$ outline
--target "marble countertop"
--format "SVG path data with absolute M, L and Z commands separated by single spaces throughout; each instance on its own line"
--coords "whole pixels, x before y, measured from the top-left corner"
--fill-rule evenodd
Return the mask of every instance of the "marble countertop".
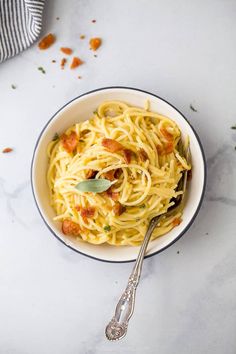
M 236 306 L 236 131 L 229 129 L 236 121 L 235 99 L 236 95 L 236 3 L 232 0 L 181 1 L 167 0 L 150 1 L 124 0 L 85 0 L 57 1 L 49 0 L 45 7 L 43 33 L 54 32 L 57 36 L 57 43 L 49 51 L 39 52 L 36 45 L 18 56 L 0 65 L 0 149 L 13 146 L 14 150 L 11 154 L 0 154 L 0 317 L 1 321 L 0 354 L 102 354 L 106 353 L 165 354 L 236 354 Z M 55 111 L 72 98 L 89 90 L 110 85 L 132 86 L 153 92 L 170 101 L 188 117 L 202 140 L 208 162 L 208 181 L 205 199 L 199 215 L 190 229 L 178 242 L 160 254 L 145 260 L 142 281 L 138 290 L 135 313 L 130 323 L 128 335 L 121 342 L 109 343 L 104 336 L 104 328 L 113 313 L 116 302 L 126 283 L 132 264 L 109 264 L 93 260 L 78 254 L 67 248 L 52 236 L 42 221 L 34 204 L 30 184 L 30 167 L 33 149 L 40 131 Z M 60 54 L 58 48 L 63 45 L 73 47 L 86 63 L 75 72 L 68 69 L 63 71 L 59 67 Z M 88 48 L 88 39 L 92 36 L 101 36 L 103 43 L 95 58 Z M 39 66 L 44 66 L 46 75 L 37 70 Z M 197 113 L 190 110 L 190 104 L 197 108 Z M 84 41 L 80 40 L 80 34 L 86 34 Z M 54 64 L 50 61 L 54 59 L 58 61 Z

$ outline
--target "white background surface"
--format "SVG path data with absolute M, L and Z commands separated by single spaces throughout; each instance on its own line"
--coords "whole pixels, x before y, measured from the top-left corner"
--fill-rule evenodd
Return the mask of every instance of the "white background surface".
M 43 35 L 51 31 L 57 35 L 58 41 L 49 51 L 39 52 L 36 45 L 20 55 L 0 65 L 0 149 L 10 146 L 14 148 L 14 152 L 0 156 L 0 354 L 102 354 L 106 353 L 169 354 L 236 354 L 235 332 L 236 328 L 236 187 L 236 133 L 229 127 L 236 123 L 235 99 L 236 95 L 236 1 L 218 1 L 170 1 L 118 0 L 50 1 L 45 5 Z M 104 327 L 113 314 L 115 304 L 126 283 L 132 264 L 108 264 L 95 261 L 80 255 L 68 249 L 53 237 L 43 223 L 35 207 L 31 192 L 29 178 L 32 153 L 38 135 L 52 114 L 68 101 L 78 95 L 92 89 L 111 85 L 124 85 L 145 89 L 157 94 L 170 101 L 187 116 L 201 137 L 208 161 L 208 181 L 206 197 L 202 208 L 194 224 L 185 236 L 164 252 L 145 261 L 142 281 L 138 290 L 135 313 L 131 321 L 127 337 L 120 342 L 108 343 L 104 336 Z M 60 49 L 61 45 L 73 47 L 86 64 L 75 72 L 59 69 Z M 92 36 L 102 36 L 103 44 L 96 59 L 88 48 L 88 39 Z M 45 75 L 36 69 L 42 65 L 46 71 Z M 191 102 L 198 110 L 196 114 L 189 107 Z M 84 42 L 79 39 L 80 33 L 86 35 Z M 15 84 L 18 88 L 14 91 L 10 84 Z M 59 61 L 55 64 L 51 63 L 52 58 Z M 96 24 L 91 23 L 92 18 L 97 20 Z

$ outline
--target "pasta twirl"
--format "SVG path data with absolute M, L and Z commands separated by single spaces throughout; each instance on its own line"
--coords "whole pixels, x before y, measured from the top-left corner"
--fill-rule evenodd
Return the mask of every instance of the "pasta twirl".
M 48 147 L 49 164 L 47 177 L 49 186 L 51 203 L 56 213 L 55 219 L 62 222 L 63 233 L 72 235 L 92 244 L 131 245 L 136 246 L 142 242 L 149 222 L 154 216 L 164 214 L 174 202 L 174 198 L 181 194 L 176 188 L 184 170 L 192 169 L 178 149 L 178 142 L 181 137 L 180 129 L 174 121 L 157 113 L 149 111 L 147 104 L 145 109 L 130 106 L 124 102 L 110 101 L 101 104 L 90 119 L 76 124 L 68 129 L 60 138 L 50 143 Z M 78 183 L 87 179 L 102 179 L 113 181 L 112 186 L 106 191 L 102 193 L 82 192 L 75 188 Z M 152 237 L 154 239 L 166 233 L 179 224 L 183 212 L 179 211 L 176 215 L 168 219 L 164 218 L 155 230 Z

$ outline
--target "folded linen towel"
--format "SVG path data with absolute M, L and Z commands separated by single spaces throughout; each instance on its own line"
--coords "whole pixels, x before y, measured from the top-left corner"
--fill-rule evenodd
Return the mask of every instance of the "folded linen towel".
M 44 0 L 0 0 L 0 63 L 5 60 L 17 54 L 30 46 L 38 37 L 40 33 L 42 25 L 42 16 L 44 5 Z

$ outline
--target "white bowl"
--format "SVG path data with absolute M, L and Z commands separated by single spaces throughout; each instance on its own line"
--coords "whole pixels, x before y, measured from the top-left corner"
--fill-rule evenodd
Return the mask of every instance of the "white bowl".
M 119 247 L 107 245 L 94 245 L 81 241 L 72 241 L 65 237 L 61 230 L 61 223 L 53 221 L 55 213 L 50 205 L 48 188 L 46 180 L 46 173 L 48 165 L 48 160 L 46 151 L 48 145 L 55 133 L 61 134 L 69 127 L 79 121 L 88 119 L 92 113 L 102 101 L 111 100 L 117 100 L 124 101 L 132 105 L 144 107 L 144 104 L 147 99 L 150 101 L 152 111 L 160 113 L 173 119 L 179 126 L 184 137 L 188 135 L 190 137 L 193 171 L 191 182 L 188 186 L 188 190 L 186 204 L 184 210 L 182 223 L 167 234 L 151 242 L 148 247 L 146 257 L 156 254 L 171 245 L 185 233 L 192 223 L 198 212 L 203 198 L 206 181 L 206 165 L 203 151 L 198 136 L 186 119 L 176 108 L 161 98 L 153 94 L 138 89 L 122 87 L 110 87 L 94 90 L 77 97 L 62 107 L 49 121 L 42 131 L 37 141 L 33 156 L 31 170 L 31 179 L 33 194 L 39 211 L 44 221 L 52 233 L 67 246 L 80 253 L 98 260 L 110 262 L 126 262 L 135 260 L 140 247 L 131 247 L 127 246 Z

